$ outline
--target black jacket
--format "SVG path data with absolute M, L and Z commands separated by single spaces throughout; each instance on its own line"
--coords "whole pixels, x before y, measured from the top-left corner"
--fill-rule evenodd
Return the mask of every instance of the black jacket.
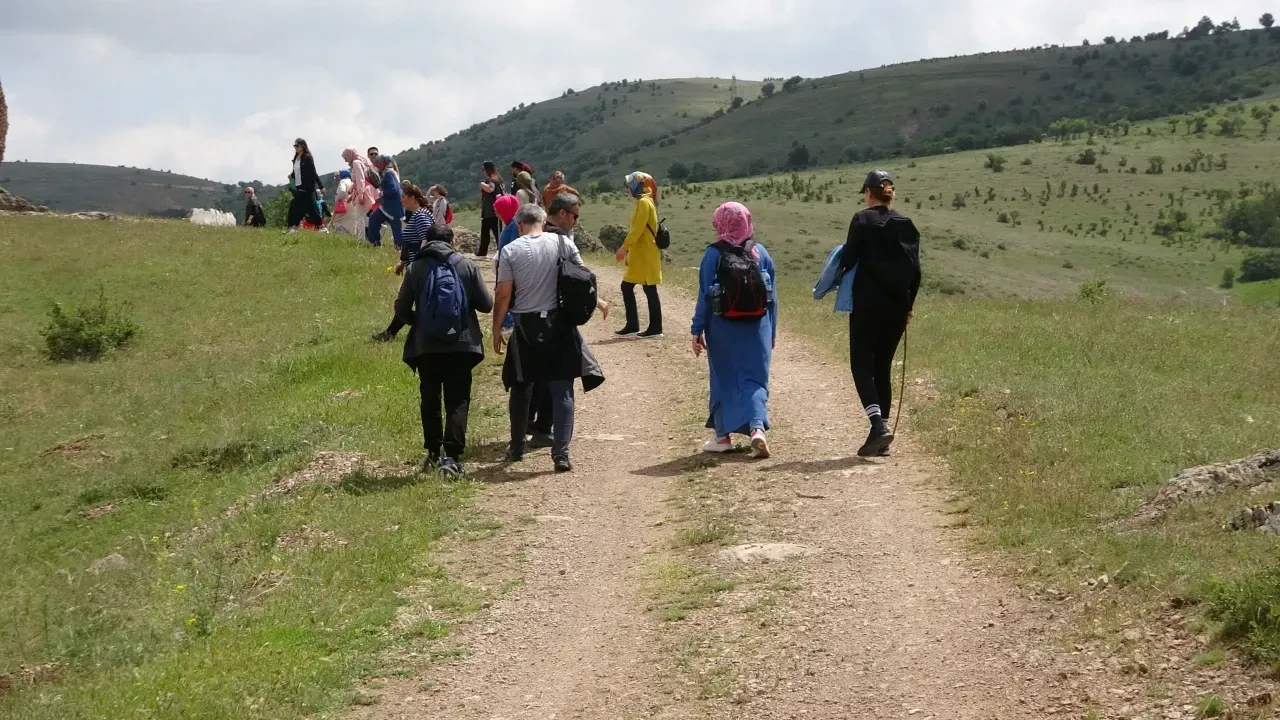
M 841 260 L 841 266 L 845 269 L 857 267 L 853 288 L 853 305 L 855 313 L 862 309 L 911 312 L 922 280 L 919 253 L 920 234 L 910 219 L 881 205 L 862 210 L 853 217 Z
M 455 266 L 467 297 L 468 308 L 461 337 L 453 344 L 433 343 L 417 330 L 417 302 L 425 286 L 431 262 L 447 262 L 453 251 L 452 247 L 442 241 L 429 242 L 418 254 L 417 258 L 408 268 L 395 304 L 395 316 L 411 328 L 404 345 L 403 362 L 416 369 L 420 358 L 436 354 L 472 354 L 478 364 L 484 355 L 484 338 L 476 313 L 490 313 L 493 309 L 493 297 L 476 265 L 470 259 L 463 259 Z
M 245 213 L 246 219 L 246 224 L 255 227 L 264 227 L 266 224 L 266 217 L 261 203 L 256 197 L 246 201 Z
M 322 190 L 324 189 L 317 172 L 313 156 L 309 153 L 301 157 L 300 164 L 302 175 L 301 179 L 294 177 L 294 173 L 290 172 L 290 176 L 294 181 L 296 189 L 303 192 L 313 194 L 317 190 Z

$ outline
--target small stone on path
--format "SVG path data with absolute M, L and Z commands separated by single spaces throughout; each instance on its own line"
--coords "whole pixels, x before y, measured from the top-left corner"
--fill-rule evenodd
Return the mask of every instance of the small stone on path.
M 767 544 L 749 544 L 732 547 L 722 551 L 720 555 L 723 559 L 744 564 L 778 562 L 797 557 L 806 557 L 816 554 L 816 550 L 810 547 L 791 543 L 771 543 Z
M 118 571 L 123 570 L 128 568 L 130 563 L 125 557 L 117 553 L 113 553 L 109 555 L 94 561 L 87 570 L 91 573 L 97 575 L 107 572 Z

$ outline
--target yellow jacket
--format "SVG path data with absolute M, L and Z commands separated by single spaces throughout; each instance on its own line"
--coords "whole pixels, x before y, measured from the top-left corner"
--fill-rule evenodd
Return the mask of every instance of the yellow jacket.
M 628 253 L 626 270 L 623 281 L 639 285 L 660 285 L 662 281 L 662 258 L 655 239 L 658 226 L 658 216 L 656 207 L 647 193 L 636 201 L 628 235 L 622 247 Z

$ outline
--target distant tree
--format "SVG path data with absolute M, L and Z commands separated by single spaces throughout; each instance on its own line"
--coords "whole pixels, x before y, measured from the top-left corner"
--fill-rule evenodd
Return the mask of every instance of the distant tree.
M 783 90 L 787 92 L 793 92 L 803 81 L 803 77 L 796 75 L 785 81 L 783 85 Z
M 984 164 L 984 168 L 989 169 L 995 173 L 1002 173 L 1006 162 L 1005 157 L 995 154 L 988 154 L 987 158 Z
M 1274 22 L 1274 16 L 1270 13 L 1264 13 L 1259 20 L 1261 26 L 1265 28 L 1269 29 L 1273 26 Z
M 739 108 L 743 105 L 744 101 L 743 97 L 734 97 L 729 108 L 730 112 Z
M 1215 28 L 1214 22 L 1207 16 L 1203 16 L 1194 28 L 1184 31 L 1185 37 L 1192 40 L 1208 36 Z
M 802 169 L 809 166 L 811 159 L 809 150 L 804 144 L 791 149 L 788 155 L 786 163 L 787 169 Z
M 766 82 L 761 89 L 761 93 L 763 97 L 767 98 L 772 97 L 775 92 L 776 88 L 775 84 L 772 82 Z
M 1077 69 L 1082 71 L 1083 67 L 1088 61 L 1089 59 L 1087 55 L 1082 54 L 1078 55 L 1072 59 L 1072 64 L 1077 67 Z
M 1088 165 L 1094 165 L 1097 161 L 1097 153 L 1092 148 L 1088 148 L 1081 152 L 1075 161 L 1077 164 Z
M 1193 132 L 1196 134 L 1203 134 L 1208 124 L 1208 120 L 1204 116 L 1198 115 L 1192 120 Z
M 1239 136 L 1245 125 L 1245 121 L 1243 117 L 1235 116 L 1228 118 L 1221 118 L 1218 120 L 1219 130 L 1218 134 L 1225 137 L 1234 137 Z
M 1090 46 L 1090 42 L 1087 38 L 1082 41 L 1082 47 L 1086 47 Z
M 1114 35 L 1105 37 L 1103 42 L 1108 45 L 1115 44 L 1117 41 Z
M 1255 106 L 1252 111 L 1253 117 L 1258 120 L 1261 127 L 1261 134 L 1266 136 L 1271 121 L 1275 112 L 1270 107 L 1264 106 Z
M 667 173 L 669 179 L 677 183 L 683 183 L 690 177 L 690 169 L 682 162 L 676 162 L 670 166 Z

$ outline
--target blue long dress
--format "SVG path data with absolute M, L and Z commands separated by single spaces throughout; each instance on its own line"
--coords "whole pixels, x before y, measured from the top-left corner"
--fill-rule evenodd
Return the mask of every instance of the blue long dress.
M 721 252 L 713 246 L 708 248 L 702 260 L 699 273 L 699 290 L 691 331 L 691 335 L 705 334 L 710 373 L 710 406 L 707 427 L 715 430 L 717 437 L 725 437 L 732 433 L 746 434 L 755 429 L 769 430 L 767 406 L 772 348 L 777 335 L 776 273 L 774 263 L 763 245 L 756 244 L 762 270 L 767 273 L 775 289 L 766 317 L 755 321 L 726 319 L 713 314 L 710 297 L 712 287 L 715 283 Z

